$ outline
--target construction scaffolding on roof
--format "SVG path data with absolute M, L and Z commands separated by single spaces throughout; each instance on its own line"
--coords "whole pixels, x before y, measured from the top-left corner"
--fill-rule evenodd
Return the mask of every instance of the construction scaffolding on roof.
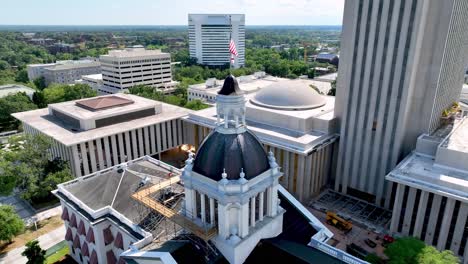
M 180 203 L 184 200 L 179 198 L 183 195 L 183 193 L 177 196 L 173 196 L 166 199 L 164 194 L 174 186 L 180 186 L 180 175 L 173 176 L 169 175 L 170 177 L 155 184 L 145 188 L 140 189 L 131 195 L 132 198 L 141 204 L 157 213 L 161 216 L 177 225 L 205 241 L 208 241 L 217 235 L 217 229 L 215 225 L 203 224 L 191 220 L 196 218 L 181 213 L 179 202 Z M 132 171 L 127 169 L 130 172 L 136 174 L 144 174 L 144 173 Z M 156 222 L 161 222 L 162 218 L 156 218 Z

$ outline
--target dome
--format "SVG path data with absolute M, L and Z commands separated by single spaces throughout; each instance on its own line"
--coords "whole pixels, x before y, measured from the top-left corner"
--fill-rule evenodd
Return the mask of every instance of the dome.
M 317 108 L 326 104 L 325 98 L 312 88 L 310 86 L 305 80 L 287 80 L 274 83 L 265 87 L 255 94 L 255 95 L 250 101 L 256 105 L 268 108 L 284 110 L 303 110 Z
M 227 174 L 227 179 L 232 180 L 236 180 L 240 178 L 241 169 L 243 169 L 245 174 L 245 179 L 249 180 L 270 169 L 270 167 L 267 155 L 263 147 L 256 137 L 248 130 L 242 133 L 236 134 L 224 134 L 214 130 L 203 142 L 196 155 L 192 170 L 213 180 L 218 181 L 222 179 L 223 168 Z

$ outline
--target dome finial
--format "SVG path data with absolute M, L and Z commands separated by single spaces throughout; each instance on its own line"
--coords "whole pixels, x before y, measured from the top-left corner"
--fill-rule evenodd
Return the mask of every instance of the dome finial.
M 241 168 L 241 171 L 239 175 L 240 176 L 239 181 L 241 184 L 242 184 L 249 182 L 245 179 L 245 175 L 244 170 L 245 169 Z
M 225 168 L 223 168 L 222 178 L 225 179 L 227 179 L 227 174 L 225 170 Z

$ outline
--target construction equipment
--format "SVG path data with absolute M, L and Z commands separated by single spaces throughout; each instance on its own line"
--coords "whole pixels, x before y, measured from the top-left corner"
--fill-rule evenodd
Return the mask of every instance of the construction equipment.
M 352 223 L 340 217 L 335 213 L 330 211 L 327 211 L 327 214 L 326 219 L 327 223 L 336 227 L 341 230 L 342 230 L 346 233 L 352 230 Z

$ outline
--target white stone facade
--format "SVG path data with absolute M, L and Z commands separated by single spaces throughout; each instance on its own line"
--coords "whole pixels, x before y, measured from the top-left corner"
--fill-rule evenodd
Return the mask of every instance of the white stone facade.
M 102 67 L 102 75 L 104 87 L 101 87 L 102 90 L 109 91 L 113 93 L 122 92 L 136 85 L 146 85 L 159 88 L 163 90 L 175 87 L 176 83 L 172 81 L 171 61 L 171 57 L 169 53 L 164 53 L 159 50 L 146 50 L 143 48 L 129 48 L 124 50 L 112 50 L 106 55 L 101 55 L 100 59 Z
M 230 63 L 230 54 L 229 49 L 230 37 L 234 40 L 238 54 L 234 61 L 233 65 L 236 69 L 245 65 L 245 15 L 241 14 L 188 14 L 189 36 L 189 48 L 190 56 L 197 59 L 197 63 L 205 65 L 216 66 L 223 66 Z

